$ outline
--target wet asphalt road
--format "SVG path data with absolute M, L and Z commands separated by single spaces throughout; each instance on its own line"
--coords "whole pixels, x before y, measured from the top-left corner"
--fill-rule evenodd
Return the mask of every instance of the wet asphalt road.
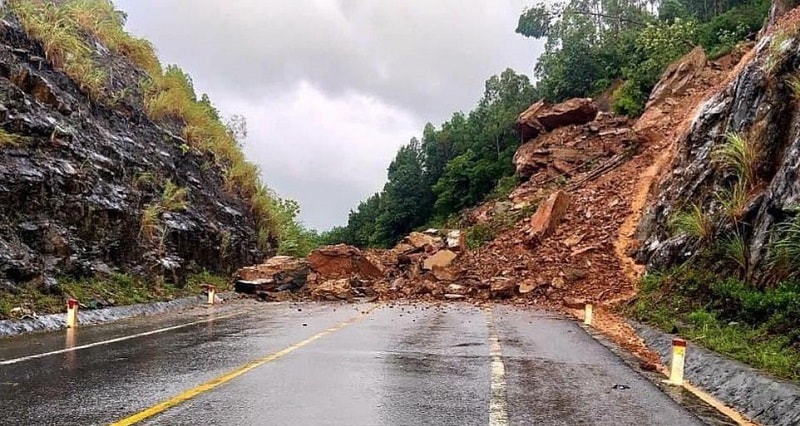
M 563 425 L 588 424 L 641 425 L 693 425 L 701 422 L 629 367 L 575 323 L 547 313 L 501 306 L 486 310 L 467 305 L 451 305 L 441 308 L 425 305 L 256 304 L 249 302 L 76 330 L 0 340 L 0 425 L 108 424 L 127 417 L 230 373 L 257 359 L 264 364 L 147 419 L 143 424 L 166 425 Z M 180 328 L 107 344 L 102 341 L 168 327 Z M 92 344 L 98 345 L 28 360 L 23 357 Z

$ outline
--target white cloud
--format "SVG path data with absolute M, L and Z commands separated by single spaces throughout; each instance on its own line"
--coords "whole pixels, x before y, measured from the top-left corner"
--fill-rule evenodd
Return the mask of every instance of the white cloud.
M 248 117 L 249 136 L 245 146 L 245 153 L 261 166 L 267 183 L 280 194 L 290 194 L 301 203 L 304 218 L 309 224 L 325 228 L 341 222 L 360 199 L 381 189 L 386 176 L 386 169 L 396 149 L 418 130 L 419 124 L 409 112 L 383 103 L 375 98 L 353 93 L 334 98 L 327 95 L 307 82 L 300 82 L 293 89 L 277 97 L 227 100 L 219 106 L 226 110 L 239 111 Z

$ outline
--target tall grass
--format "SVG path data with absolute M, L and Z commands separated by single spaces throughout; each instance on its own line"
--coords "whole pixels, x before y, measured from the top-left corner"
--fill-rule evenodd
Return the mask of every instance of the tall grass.
M 726 141 L 712 153 L 714 160 L 735 173 L 738 178 L 745 184 L 745 188 L 750 189 L 754 185 L 756 176 L 756 170 L 759 159 L 759 155 L 755 143 L 737 133 L 730 132 L 726 136 Z
M 751 271 L 749 254 L 750 254 L 747 244 L 743 236 L 738 233 L 736 233 L 724 239 L 721 245 L 723 256 L 737 266 L 739 273 L 739 278 L 746 281 L 748 280 Z
M 168 180 L 163 191 L 161 201 L 161 206 L 164 211 L 171 212 L 181 211 L 186 209 L 188 205 L 187 195 L 188 197 L 188 189 L 184 187 L 180 187 L 176 185 L 170 180 Z
M 18 146 L 27 139 L 20 135 L 14 134 L 9 132 L 2 128 L 0 128 L 0 148 L 7 147 L 11 147 Z
M 781 224 L 776 227 L 775 234 L 777 237 L 772 244 L 770 249 L 771 265 L 774 270 L 786 273 L 788 275 L 796 275 L 800 267 L 800 214 L 797 214 L 794 218 Z
M 718 194 L 717 199 L 721 204 L 726 215 L 735 223 L 739 222 L 746 210 L 748 203 L 750 200 L 750 194 L 745 184 L 742 180 L 738 180 L 731 189 L 722 191 Z
M 708 240 L 713 236 L 714 230 L 713 224 L 710 218 L 703 212 L 701 207 L 693 203 L 688 209 L 678 213 L 671 218 L 669 222 L 669 226 L 673 232 L 687 235 L 702 240 Z
M 793 98 L 796 101 L 800 101 L 800 75 L 794 74 L 786 79 L 786 83 L 790 90 Z

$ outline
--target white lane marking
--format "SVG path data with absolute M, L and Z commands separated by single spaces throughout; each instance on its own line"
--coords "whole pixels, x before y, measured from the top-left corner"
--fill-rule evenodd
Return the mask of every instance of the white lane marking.
M 490 351 L 491 363 L 490 384 L 491 388 L 489 412 L 489 426 L 508 426 L 509 422 L 508 418 L 507 403 L 505 368 L 502 357 L 502 348 L 496 330 L 491 307 L 485 310 L 487 323 L 489 328 Z
M 116 343 L 137 338 L 143 337 L 175 330 L 191 326 L 228 318 L 244 313 L 242 311 L 230 314 L 169 327 L 107 340 L 63 349 L 49 352 L 32 355 L 8 360 L 0 361 L 0 366 L 10 365 L 23 362 L 55 355 L 67 353 L 94 347 Z

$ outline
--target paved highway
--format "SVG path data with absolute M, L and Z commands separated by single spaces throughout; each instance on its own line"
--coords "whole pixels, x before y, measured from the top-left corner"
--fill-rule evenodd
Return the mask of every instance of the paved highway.
M 101 326 L 0 340 L 0 424 L 28 425 L 152 424 L 157 425 L 562 425 L 588 424 L 639 425 L 694 425 L 702 422 L 633 370 L 573 322 L 548 313 L 501 306 L 483 309 L 468 305 L 437 307 L 430 305 L 263 304 L 236 302 L 228 305 Z

